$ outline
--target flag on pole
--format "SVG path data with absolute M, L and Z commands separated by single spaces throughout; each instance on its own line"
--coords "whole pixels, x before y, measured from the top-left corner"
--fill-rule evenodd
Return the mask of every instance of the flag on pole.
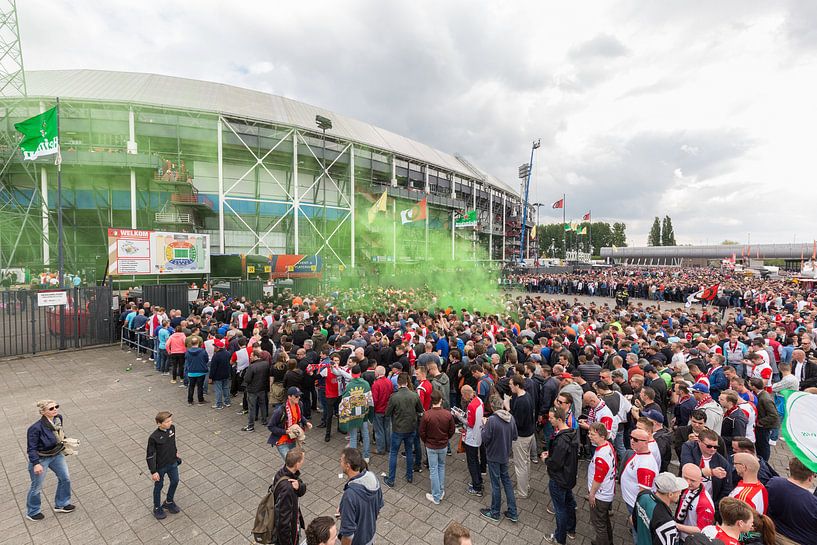
M 578 233 L 578 234 L 583 235 L 587 235 L 587 227 L 585 226 L 581 228 L 581 229 Z
M 817 240 L 814 240 L 813 242 L 813 246 L 812 261 L 817 261 Z
M 578 233 L 579 231 L 579 223 L 576 221 L 574 220 L 570 222 L 571 230 Z
M 371 224 L 374 220 L 376 216 L 377 212 L 387 212 L 387 192 L 384 191 L 383 193 L 371 207 L 368 211 L 368 222 Z
M 15 124 L 15 129 L 24 135 L 19 144 L 24 160 L 32 160 L 51 155 L 56 155 L 56 164 L 60 164 L 60 150 L 58 134 L 57 107 Z
M 426 219 L 427 215 L 427 199 L 423 198 L 420 202 L 408 209 L 403 210 L 400 212 L 402 224 L 404 224 Z
M 476 227 L 478 223 L 478 218 L 476 210 L 466 212 L 459 217 L 455 219 L 455 228 L 472 227 Z
M 561 199 L 553 203 L 552 208 L 555 209 L 562 209 L 564 206 L 564 199 Z
M 702 301 L 713 301 L 717 296 L 719 287 L 719 283 L 712 286 L 699 291 L 689 295 L 687 299 L 686 306 L 688 307 L 695 303 Z
M 564 231 L 569 232 L 573 229 L 572 228 L 571 224 L 567 223 L 565 223 L 564 226 Z
M 536 238 L 537 224 L 536 226 L 535 224 L 531 230 L 530 235 L 531 240 L 535 239 Z
M 583 217 L 583 221 L 591 221 L 591 213 L 589 210 Z

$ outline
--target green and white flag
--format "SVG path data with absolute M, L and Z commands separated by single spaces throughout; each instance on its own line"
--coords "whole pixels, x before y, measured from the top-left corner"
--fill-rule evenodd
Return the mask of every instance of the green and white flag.
M 38 158 L 57 154 L 56 163 L 60 162 L 60 150 L 58 132 L 57 111 L 56 107 L 19 123 L 15 124 L 15 129 L 24 136 L 19 144 L 24 160 L 34 160 Z
M 476 209 L 471 211 L 468 211 L 460 217 L 455 220 L 455 228 L 470 227 L 476 227 L 478 222 L 477 213 Z
M 817 472 L 817 420 L 814 416 L 817 412 L 817 395 L 801 392 L 786 390 L 781 393 L 785 399 L 785 414 L 781 431 L 792 453 L 807 467 L 813 472 Z

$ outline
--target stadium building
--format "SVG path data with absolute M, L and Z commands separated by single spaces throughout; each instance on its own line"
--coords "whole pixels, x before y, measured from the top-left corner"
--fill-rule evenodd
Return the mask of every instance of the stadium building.
M 482 247 L 480 254 L 493 261 L 509 260 L 519 254 L 522 207 L 518 190 L 461 158 L 355 119 L 283 97 L 222 84 L 150 74 L 86 70 L 25 71 L 26 95 L 12 100 L 3 98 L 6 137 L 0 155 L 4 169 L 0 178 L 0 268 L 25 267 L 34 272 L 57 269 L 57 168 L 51 160 L 24 163 L 15 146 L 14 124 L 52 107 L 60 96 L 60 130 L 66 271 L 80 274 L 89 281 L 99 280 L 105 269 L 108 227 L 210 234 L 211 254 L 320 254 L 327 271 L 393 261 L 392 241 L 365 229 L 367 212 L 384 191 L 392 198 L 384 217 L 394 219 L 399 262 L 423 259 L 426 230 L 444 231 L 455 243 Z M 399 212 L 426 198 L 429 220 L 401 225 Z M 458 211 L 478 210 L 477 227 L 452 229 Z

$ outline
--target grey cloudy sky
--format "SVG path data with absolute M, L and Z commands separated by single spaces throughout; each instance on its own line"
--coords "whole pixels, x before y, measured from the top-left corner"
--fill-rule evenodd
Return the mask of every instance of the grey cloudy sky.
M 460 152 L 493 174 L 515 184 L 518 165 L 527 162 L 532 139 L 543 139 L 535 160 L 531 200 L 550 204 L 566 192 L 568 218 L 592 210 L 594 219 L 627 222 L 630 245 L 644 244 L 654 215 L 671 215 L 679 243 L 715 243 L 725 239 L 759 242 L 810 241 L 817 236 L 810 210 L 816 196 L 812 131 L 817 124 L 817 2 L 807 0 L 654 2 L 650 0 L 582 3 L 435 1 L 171 1 L 17 0 L 26 69 L 90 68 L 158 73 L 221 82 L 271 92 L 337 111 L 422 141 L 448 152 Z M 561 221 L 561 214 L 544 206 L 542 221 Z

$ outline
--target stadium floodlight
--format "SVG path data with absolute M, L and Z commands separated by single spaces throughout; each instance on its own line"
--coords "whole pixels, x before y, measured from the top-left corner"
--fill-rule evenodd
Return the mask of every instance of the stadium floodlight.
M 530 164 L 526 163 L 527 164 L 520 165 L 518 168 L 518 177 L 521 179 L 526 179 L 528 176 L 530 169 Z
M 331 130 L 333 126 L 331 119 L 320 115 L 316 115 L 315 120 L 318 127 L 323 130 Z

